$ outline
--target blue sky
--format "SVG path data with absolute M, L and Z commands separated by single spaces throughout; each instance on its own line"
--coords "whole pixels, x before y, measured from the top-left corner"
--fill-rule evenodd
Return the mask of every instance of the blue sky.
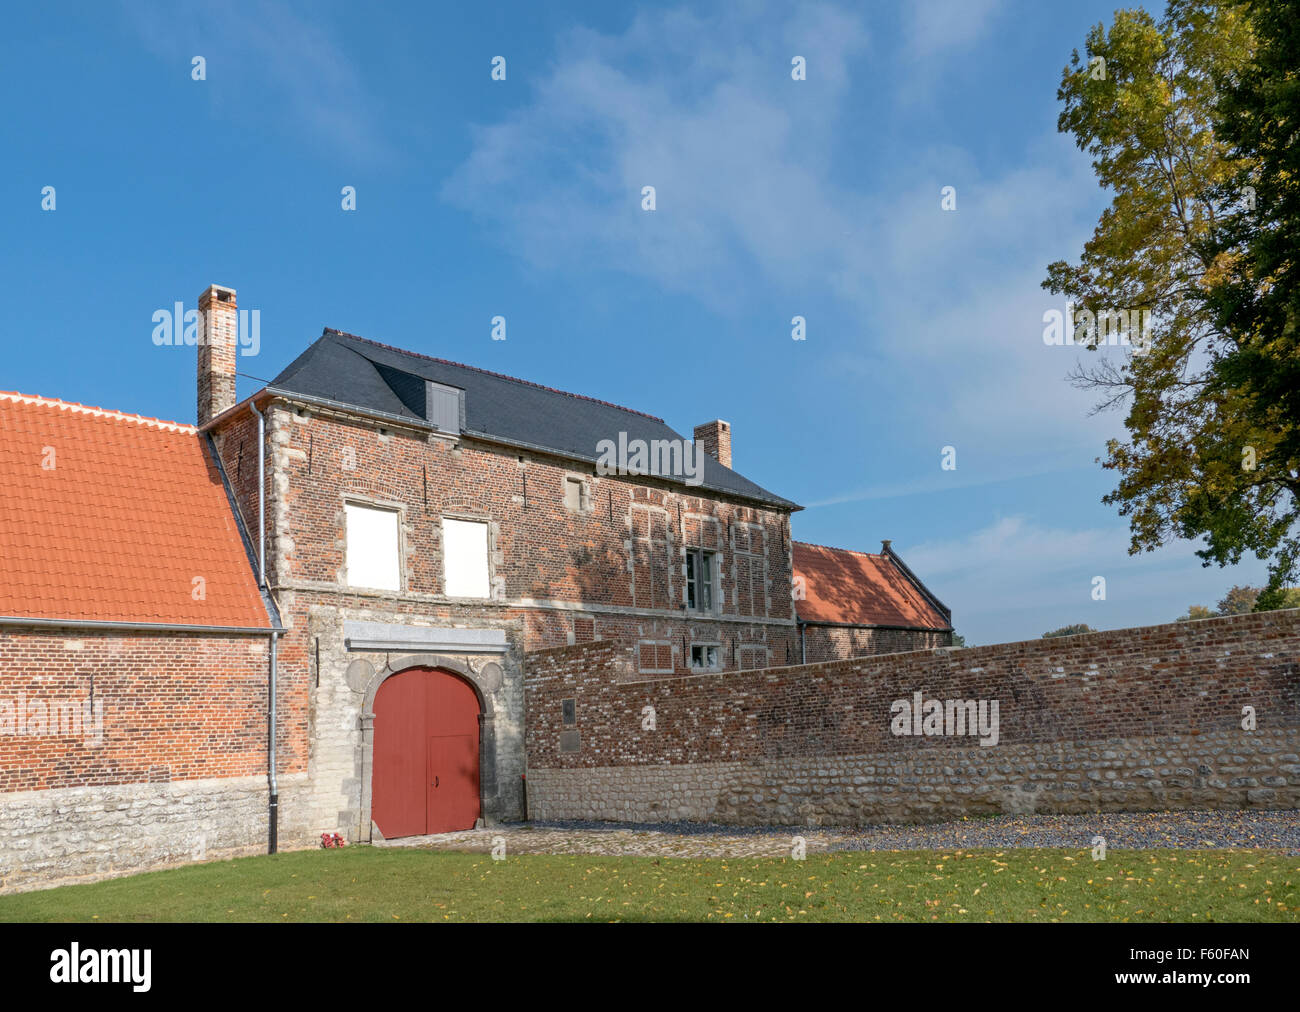
M 3 387 L 183 421 L 194 419 L 194 349 L 154 346 L 152 314 L 217 282 L 237 288 L 240 307 L 261 311 L 261 354 L 239 360 L 242 372 L 269 380 L 327 326 L 650 411 L 689 436 L 692 425 L 718 416 L 732 422 L 735 467 L 807 509 L 793 518 L 798 539 L 875 551 L 885 537 L 953 610 L 956 626 L 973 644 L 1028 638 L 1073 621 L 1112 629 L 1171 620 L 1193 603 L 1212 605 L 1232 583 L 1263 583 L 1263 563 L 1204 570 L 1188 542 L 1130 558 L 1126 521 L 1099 501 L 1112 482 L 1095 460 L 1122 427 L 1122 413 L 1090 414 L 1091 396 L 1065 382 L 1076 349 L 1044 346 L 1042 313 L 1061 306 L 1039 286 L 1050 260 L 1075 258 L 1106 202 L 1084 155 L 1056 131 L 1059 73 L 1092 24 L 1109 19 L 1113 3 L 927 0 L 897 4 L 299 3 L 42 4 L 8 10 L 0 63 L 5 104 L 0 165 L 0 285 L 8 312 Z M 507 340 L 491 340 L 491 317 L 506 317 Z M 791 340 L 793 316 L 807 318 L 807 340 Z M 793 56 L 805 57 L 807 80 L 790 79 Z M 341 209 L 342 187 L 356 187 L 356 211 Z M 656 211 L 641 210 L 644 185 L 656 187 Z M 56 211 L 40 209 L 44 186 L 56 187 Z M 941 209 L 942 187 L 956 188 L 956 211 Z M 505 57 L 506 80 L 491 80 L 492 57 Z M 956 448 L 956 470 L 941 469 L 943 447 Z M 206 60 L 206 80 L 191 79 L 193 56 Z M 1106 578 L 1106 600 L 1093 600 L 1093 577 Z

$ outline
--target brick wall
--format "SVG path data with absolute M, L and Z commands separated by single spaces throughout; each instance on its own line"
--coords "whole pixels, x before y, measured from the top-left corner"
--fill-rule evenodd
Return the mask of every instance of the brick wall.
M 306 800 L 311 831 L 341 831 L 353 839 L 369 839 L 369 814 L 365 809 L 365 699 L 357 663 L 375 671 L 404 663 L 402 654 L 376 656 L 346 649 L 342 625 L 348 620 L 503 629 L 509 641 L 501 684 L 486 692 L 495 714 L 497 797 L 484 799 L 484 814 L 503 819 L 523 816 L 524 720 L 522 658 L 526 650 L 592 640 L 654 645 L 656 665 L 686 676 L 693 644 L 712 644 L 723 669 L 767 667 L 796 659 L 787 513 L 693 494 L 657 481 L 598 476 L 593 469 L 544 455 L 516 452 L 469 438 L 460 440 L 275 402 L 266 405 L 266 523 L 268 580 L 287 630 L 278 652 L 281 679 L 301 690 L 294 703 L 311 718 Z M 392 509 L 399 515 L 402 590 L 394 592 L 351 587 L 346 582 L 346 505 L 349 501 Z M 451 599 L 444 594 L 442 517 L 486 520 L 490 528 L 491 598 L 483 600 Z M 240 412 L 218 425 L 213 438 L 251 538 L 257 539 L 257 424 L 252 412 Z M 711 616 L 682 610 L 686 546 L 720 552 L 721 609 Z M 566 481 L 575 478 L 585 483 L 575 511 L 565 504 Z M 461 658 L 457 662 L 472 674 L 483 659 Z
M 1300 611 L 1293 610 L 958 650 L 922 651 L 763 671 L 654 680 L 637 677 L 629 651 L 616 644 L 590 644 L 529 654 L 525 676 L 530 810 L 539 817 L 657 818 L 662 816 L 801 823 L 834 817 L 862 821 L 993 810 L 1090 810 L 1094 807 L 1226 806 L 1300 803 Z M 999 744 L 980 748 L 975 737 L 897 736 L 891 732 L 892 704 L 920 690 L 926 699 L 999 701 Z M 562 725 L 561 700 L 576 699 L 577 725 Z M 1242 731 L 1242 706 L 1255 707 L 1257 731 Z M 579 731 L 577 751 L 561 748 L 562 730 Z M 655 729 L 644 728 L 648 706 L 654 709 Z
M 459 441 L 279 406 L 268 409 L 267 576 L 274 590 L 345 594 L 346 532 L 344 502 L 368 503 L 399 510 L 404 590 L 388 596 L 397 612 L 408 610 L 401 602 L 417 601 L 440 614 L 475 614 L 484 604 L 448 599 L 443 593 L 442 516 L 482 518 L 491 529 L 493 604 L 512 606 L 521 624 L 527 649 L 564 645 L 584 635 L 635 643 L 642 639 L 671 642 L 674 671 L 687 674 L 691 642 L 720 644 L 726 669 L 740 665 L 742 651 L 751 665 L 783 664 L 795 658 L 788 513 L 695 494 L 654 481 L 594 475 L 594 469 L 535 454 L 523 454 L 467 439 Z M 256 420 L 250 415 L 225 422 L 215 439 L 243 515 L 256 537 Z M 721 553 L 721 606 L 715 616 L 684 612 L 684 548 L 699 547 Z M 577 477 L 587 484 L 581 511 L 565 508 L 564 480 Z
M 951 634 L 908 629 L 878 629 L 854 627 L 810 625 L 804 628 L 801 657 L 809 664 L 877 654 L 896 653 L 937 648 L 950 645 Z
M 171 633 L 126 634 L 84 630 L 54 632 L 13 627 L 0 635 L 0 792 L 265 774 L 267 765 L 267 725 L 268 641 L 261 637 Z M 306 767 L 306 716 L 303 704 L 295 702 L 303 686 L 281 681 L 281 768 L 289 773 Z M 86 728 L 85 713 L 90 701 L 93 675 L 94 711 L 102 716 L 102 738 Z M 60 730 L 68 730 L 73 710 L 78 721 L 76 733 L 56 734 L 51 712 L 63 714 Z M 29 710 L 23 733 L 17 733 L 15 709 L 21 698 Z M 44 731 L 37 718 L 43 710 L 48 715 Z
M 174 862 L 265 851 L 267 837 L 267 736 L 268 642 L 265 637 L 191 633 L 37 629 L 14 626 L 0 630 L 0 891 L 144 869 Z M 281 669 L 279 702 L 281 837 L 286 846 L 301 845 L 314 828 L 300 798 L 307 767 L 307 691 L 303 675 Z

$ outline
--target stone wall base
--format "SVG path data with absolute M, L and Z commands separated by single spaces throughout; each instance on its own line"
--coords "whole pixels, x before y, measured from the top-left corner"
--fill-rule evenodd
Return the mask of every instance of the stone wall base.
M 268 790 L 265 776 L 70 788 L 0 794 L 0 894 L 99 879 L 177 865 L 267 852 Z M 303 801 L 305 774 L 280 777 L 278 844 L 284 851 L 319 844 Z
M 1000 746 L 987 749 L 928 748 L 870 754 L 673 765 L 632 765 L 527 771 L 529 815 L 538 820 L 588 819 L 632 822 L 707 821 L 744 825 L 857 825 L 871 823 L 919 823 L 973 815 L 1300 807 L 1300 728 Z

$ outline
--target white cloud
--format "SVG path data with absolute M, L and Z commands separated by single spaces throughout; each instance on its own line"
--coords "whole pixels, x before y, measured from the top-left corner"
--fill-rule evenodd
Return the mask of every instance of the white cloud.
M 1100 630 L 1171 622 L 1193 604 L 1213 606 L 1233 583 L 1260 585 L 1264 577 L 1264 564 L 1249 562 L 1227 570 L 1203 567 L 1195 554 L 1196 542 L 1177 542 L 1152 553 L 1130 556 L 1128 531 L 1123 527 L 1072 529 L 1046 526 L 1025 515 L 1003 517 L 964 536 L 912 546 L 895 546 L 907 563 L 953 611 L 955 627 L 972 642 L 985 643 L 1034 638 L 1051 629 L 1082 622 Z M 1106 600 L 1093 600 L 1093 577 L 1106 578 Z
M 489 224 L 511 250 L 539 268 L 574 273 L 613 269 L 697 299 L 718 312 L 739 314 L 760 297 L 785 296 L 798 307 L 837 305 L 845 318 L 863 320 L 863 344 L 841 352 L 827 367 L 842 376 L 867 351 L 880 358 L 894 388 L 914 392 L 900 425 L 915 432 L 918 422 L 971 440 L 1082 451 L 1090 462 L 1118 421 L 1085 422 L 1091 398 L 1064 383 L 1074 352 L 1042 345 L 1042 313 L 1055 302 L 1040 286 L 1046 262 L 1083 243 L 1077 208 L 1097 199 L 1086 161 L 1052 131 L 1025 152 L 1025 165 L 995 176 L 982 172 L 974 156 L 943 141 L 897 153 L 882 136 L 870 187 L 854 187 L 836 162 L 841 129 L 849 118 L 869 115 L 852 89 L 854 73 L 871 54 L 868 28 L 857 15 L 825 6 L 803 8 L 776 31 L 755 31 L 762 5 L 704 17 L 682 12 L 642 14 L 619 36 L 576 31 L 559 41 L 555 62 L 526 105 L 498 124 L 477 128 L 473 150 L 444 186 L 443 197 Z M 986 2 L 972 15 L 939 3 L 912 16 L 931 46 L 969 44 L 996 9 Z M 789 80 L 791 52 L 808 58 L 808 81 Z M 958 211 L 940 210 L 940 186 L 957 186 Z M 935 60 L 910 66 L 900 82 L 937 73 Z M 641 187 L 656 186 L 658 211 L 640 210 Z M 1057 456 L 1048 467 L 1080 463 Z
M 974 574 L 986 575 L 1002 570 L 1023 574 L 1028 567 L 1040 572 L 1050 572 L 1091 562 L 1094 568 L 1102 561 L 1123 552 L 1127 544 L 1127 535 L 1122 529 L 1060 530 L 1038 526 L 1023 516 L 1008 516 L 962 538 L 936 543 L 927 543 L 908 550 L 908 564 L 919 571 L 944 577 Z
M 829 183 L 835 121 L 842 110 L 851 64 L 867 47 L 867 32 L 858 18 L 821 5 L 804 9 L 775 32 L 752 32 L 753 7 L 701 19 L 681 12 L 641 14 L 624 35 L 609 37 L 582 30 L 563 39 L 551 74 L 537 86 L 533 103 L 504 122 L 476 130 L 474 151 L 444 187 L 444 197 L 494 223 L 510 246 L 535 264 L 583 270 L 597 264 L 650 278 L 670 290 L 685 292 L 718 309 L 738 309 L 755 286 L 821 284 L 826 274 L 841 272 L 847 258 L 841 222 L 857 213 L 864 199 Z M 790 60 L 796 54 L 807 59 L 808 81 L 791 81 Z M 658 210 L 640 210 L 642 186 L 656 187 Z

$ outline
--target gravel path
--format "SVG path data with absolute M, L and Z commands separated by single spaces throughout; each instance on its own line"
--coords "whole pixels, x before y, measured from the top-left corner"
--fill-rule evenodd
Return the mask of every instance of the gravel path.
M 796 835 L 806 841 L 806 852 L 1031 847 L 1090 848 L 1094 836 L 1103 836 L 1108 849 L 1165 848 L 1187 849 L 1264 848 L 1300 855 L 1300 810 L 1280 811 L 1218 811 L 1012 816 L 972 819 L 917 826 L 810 827 L 738 826 L 692 823 L 635 824 L 595 822 L 539 822 L 388 841 L 382 845 L 488 852 L 498 837 L 505 838 L 507 853 L 564 853 L 621 856 L 685 857 L 789 857 Z

